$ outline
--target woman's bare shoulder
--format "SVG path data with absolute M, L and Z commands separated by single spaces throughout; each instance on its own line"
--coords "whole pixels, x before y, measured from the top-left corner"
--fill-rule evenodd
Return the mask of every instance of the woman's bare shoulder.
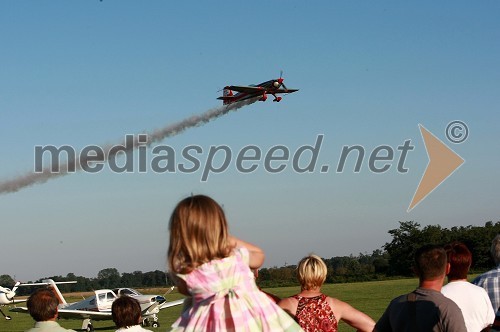
M 284 298 L 280 300 L 278 304 L 280 305 L 282 304 L 286 305 L 293 304 L 297 305 L 298 301 L 295 297 L 291 296 L 291 297 Z
M 342 315 L 343 312 L 347 309 L 352 308 L 349 304 L 340 300 L 336 298 L 330 297 L 328 295 L 327 300 L 327 301 L 330 306 L 334 312 L 338 315 Z
M 289 297 L 281 300 L 280 301 L 278 304 L 280 307 L 291 315 L 293 316 L 295 313 L 297 308 L 298 302 L 299 301 L 295 298 L 293 297 Z

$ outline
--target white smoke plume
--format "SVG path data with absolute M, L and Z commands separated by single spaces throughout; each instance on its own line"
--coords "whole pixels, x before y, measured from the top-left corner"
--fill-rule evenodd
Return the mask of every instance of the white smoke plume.
M 127 152 L 140 146 L 148 146 L 155 142 L 158 142 L 166 138 L 177 135 L 190 128 L 203 125 L 230 112 L 251 104 L 260 99 L 258 97 L 214 108 L 213 108 L 201 114 L 192 116 L 184 120 L 146 134 L 148 139 L 146 144 L 138 142 L 135 135 L 134 144 L 129 148 Z M 13 179 L 0 182 L 0 194 L 12 193 L 35 184 L 39 184 L 55 178 L 73 173 L 73 171 L 68 172 L 70 165 L 75 165 L 75 171 L 81 170 L 80 165 L 84 164 L 85 160 L 76 159 L 76 163 L 72 160 L 68 160 L 68 164 L 59 166 L 59 172 L 52 172 L 50 168 L 46 167 L 40 172 L 31 172 Z M 115 153 L 109 153 L 110 149 L 115 145 L 108 145 L 102 149 L 105 153 L 104 160 L 108 161 L 110 157 L 114 157 Z

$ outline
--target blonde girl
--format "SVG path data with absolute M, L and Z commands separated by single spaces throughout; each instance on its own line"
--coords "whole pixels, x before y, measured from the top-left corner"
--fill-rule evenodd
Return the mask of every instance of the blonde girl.
M 260 248 L 230 235 L 226 218 L 222 208 L 210 197 L 202 195 L 188 197 L 177 204 L 171 216 L 169 225 L 170 237 L 168 252 L 168 265 L 180 292 L 188 296 L 188 305 L 172 327 L 172 331 L 297 331 L 301 330 L 294 320 L 259 290 L 255 283 L 251 269 L 257 269 L 264 263 L 265 254 Z

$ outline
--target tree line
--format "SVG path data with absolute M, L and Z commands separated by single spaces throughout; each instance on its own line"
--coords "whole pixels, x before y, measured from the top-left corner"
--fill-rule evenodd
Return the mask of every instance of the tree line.
M 326 283 L 333 283 L 378 280 L 401 277 L 413 277 L 413 258 L 415 250 L 425 244 L 438 244 L 442 245 L 456 241 L 464 242 L 472 253 L 473 260 L 471 268 L 472 272 L 482 272 L 492 268 L 494 263 L 489 253 L 492 239 L 500 232 L 500 221 L 495 222 L 489 221 L 482 226 L 465 226 L 446 228 L 436 225 L 429 225 L 422 228 L 419 223 L 412 221 L 399 222 L 399 227 L 387 232 L 392 236 L 392 240 L 370 254 L 366 253 L 361 253 L 357 255 L 339 256 L 324 259 L 328 269 Z M 104 288 L 109 289 L 123 287 L 142 288 L 171 286 L 173 283 L 165 272 L 159 270 L 147 272 L 135 271 L 131 273 L 121 273 L 115 268 L 107 268 L 100 271 L 96 278 L 88 278 L 70 273 L 65 276 L 53 276 L 48 278 L 58 281 L 77 281 L 76 284 L 59 285 L 62 292 L 70 292 L 89 291 Z M 258 284 L 262 287 L 273 287 L 297 285 L 296 272 L 296 265 L 287 265 L 280 267 L 263 268 L 259 270 Z M 14 284 L 14 280 L 8 275 L 0 275 L 0 285 L 8 287 Z M 18 289 L 19 296 L 29 294 L 33 291 L 33 287 L 22 287 Z M 34 282 L 41 282 L 42 278 Z
M 467 245 L 472 254 L 472 261 L 471 272 L 480 273 L 492 268 L 494 264 L 490 254 L 491 241 L 500 231 L 500 221 L 495 222 L 489 221 L 482 226 L 465 226 L 445 228 L 439 225 L 430 225 L 422 228 L 419 223 L 412 221 L 400 221 L 398 228 L 387 231 L 392 236 L 392 240 L 370 254 L 364 254 L 327 258 L 323 258 L 327 266 L 328 270 L 326 282 L 331 283 L 365 281 L 414 276 L 413 271 L 413 259 L 415 251 L 425 244 L 433 244 L 444 245 L 457 240 Z M 281 267 L 264 268 L 259 271 L 259 284 L 263 287 L 272 287 L 297 285 L 296 274 L 296 265 L 290 265 Z

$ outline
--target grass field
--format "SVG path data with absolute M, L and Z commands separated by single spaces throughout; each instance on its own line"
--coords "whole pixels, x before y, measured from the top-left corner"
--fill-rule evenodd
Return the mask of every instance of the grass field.
M 329 296 L 335 297 L 348 303 L 372 317 L 375 321 L 380 317 L 391 299 L 401 294 L 406 293 L 416 288 L 418 281 L 415 279 L 400 279 L 395 280 L 340 284 L 328 284 L 323 286 L 322 291 Z M 24 331 L 32 327 L 34 322 L 30 316 L 26 314 L 8 312 L 8 307 L 3 307 L 2 310 L 13 318 L 9 321 L 3 320 L 0 316 L 0 331 L 5 332 L 9 332 Z M 163 310 L 159 313 L 159 321 L 161 325 L 156 331 L 167 331 L 172 323 L 176 320 L 180 313 L 181 306 Z M 286 297 L 295 294 L 299 292 L 299 287 L 282 287 L 280 288 L 267 288 L 266 291 L 277 295 L 281 297 Z M 95 321 L 93 324 L 96 331 L 116 331 L 112 321 Z M 81 328 L 81 320 L 59 320 L 60 325 L 64 327 L 77 330 Z M 142 292 L 146 294 L 161 294 L 165 293 L 166 289 L 143 289 Z M 82 299 L 81 294 L 71 294 L 66 297 L 68 302 L 74 302 Z M 355 331 L 345 324 L 341 323 L 339 330 L 340 332 Z M 168 301 L 174 300 L 182 297 L 179 293 L 174 293 L 167 296 Z M 149 328 L 153 331 L 156 329 Z

